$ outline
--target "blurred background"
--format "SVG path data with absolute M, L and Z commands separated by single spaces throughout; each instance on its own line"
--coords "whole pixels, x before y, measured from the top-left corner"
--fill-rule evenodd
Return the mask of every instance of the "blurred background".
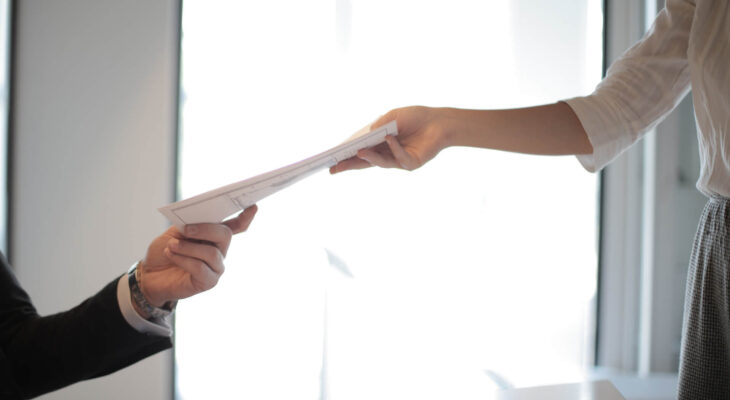
M 412 172 L 369 169 L 330 177 L 325 171 L 259 203 L 260 211 L 249 232 L 233 239 L 225 275 L 216 289 L 178 304 L 174 348 L 115 374 L 43 396 L 50 399 L 155 399 L 252 398 L 259 399 L 484 398 L 499 389 L 610 378 L 628 399 L 672 398 L 676 377 L 686 265 L 703 198 L 693 187 L 699 170 L 691 104 L 688 99 L 653 132 L 600 174 L 588 174 L 573 157 L 541 157 L 463 148 L 449 148 L 422 169 Z M 4 195 L 0 200 L 0 242 L 41 313 L 53 313 L 77 304 L 142 257 L 148 242 L 168 225 L 156 207 L 306 158 L 337 144 L 390 109 L 413 104 L 473 108 L 508 108 L 542 104 L 591 93 L 609 64 L 644 33 L 663 3 L 650 0 L 372 1 L 351 0 L 254 2 L 246 1 L 0 1 L 2 136 Z

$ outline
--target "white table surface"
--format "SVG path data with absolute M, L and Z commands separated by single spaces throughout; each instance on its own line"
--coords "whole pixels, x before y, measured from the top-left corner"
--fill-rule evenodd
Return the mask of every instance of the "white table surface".
M 506 390 L 496 393 L 495 399 L 502 400 L 626 400 L 612 383 L 607 380 L 596 381 L 535 387 Z

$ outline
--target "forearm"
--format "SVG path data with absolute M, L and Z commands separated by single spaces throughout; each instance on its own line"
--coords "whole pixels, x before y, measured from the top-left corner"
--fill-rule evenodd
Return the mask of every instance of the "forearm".
M 15 336 L 5 344 L 6 371 L 11 371 L 12 377 L 0 376 L 0 380 L 9 379 L 20 392 L 10 397 L 32 397 L 83 380 L 108 374 L 171 346 L 170 337 L 147 335 L 136 331 L 123 319 L 117 303 L 117 279 L 97 294 L 71 310 L 50 316 L 28 318 L 15 329 Z
M 586 133 L 574 112 L 567 104 L 561 102 L 553 104 L 519 109 L 495 110 L 440 109 L 441 121 L 446 143 L 450 146 L 465 146 L 487 148 L 514 152 L 549 155 L 591 154 L 593 150 Z

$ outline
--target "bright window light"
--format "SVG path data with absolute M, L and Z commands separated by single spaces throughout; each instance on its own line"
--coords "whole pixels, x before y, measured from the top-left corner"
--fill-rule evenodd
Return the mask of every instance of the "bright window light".
M 234 239 L 223 278 L 214 290 L 179 304 L 176 325 L 176 391 L 181 399 L 482 399 L 501 385 L 523 386 L 574 381 L 593 360 L 596 281 L 596 176 L 585 172 L 573 157 L 539 157 L 468 148 L 449 148 L 424 167 L 413 172 L 371 169 L 331 176 L 323 171 L 259 203 L 259 214 L 248 232 Z M 475 108 L 502 108 L 540 104 L 589 93 L 601 78 L 602 3 L 597 0 L 534 1 L 419 0 L 239 1 L 185 1 L 183 15 L 180 190 L 186 197 L 306 158 L 338 143 L 391 108 L 413 104 Z

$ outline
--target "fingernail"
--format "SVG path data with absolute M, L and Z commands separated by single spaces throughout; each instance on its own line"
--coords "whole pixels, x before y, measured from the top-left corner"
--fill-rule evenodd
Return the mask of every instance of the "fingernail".
M 191 235 L 197 234 L 198 230 L 197 226 L 193 225 L 187 225 L 185 229 L 186 234 Z
M 180 243 L 178 239 L 171 239 L 168 243 L 168 247 L 171 249 L 175 250 L 179 248 Z
M 164 255 L 168 257 L 169 258 L 170 258 L 172 254 L 171 253 L 170 249 L 166 247 L 163 251 Z

